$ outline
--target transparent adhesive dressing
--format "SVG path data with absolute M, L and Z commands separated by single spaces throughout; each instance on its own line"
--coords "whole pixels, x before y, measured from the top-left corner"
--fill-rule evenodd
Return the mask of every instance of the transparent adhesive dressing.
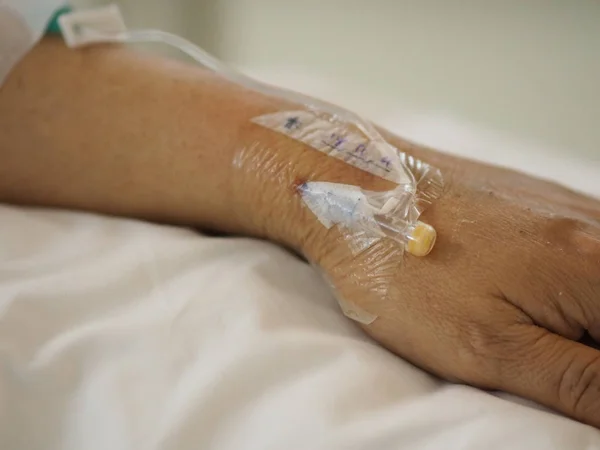
M 282 98 L 303 107 L 294 111 L 282 111 L 253 118 L 254 123 L 302 142 L 320 152 L 395 183 L 397 187 L 391 191 L 375 192 L 364 190 L 357 186 L 313 180 L 303 183 L 298 189 L 305 204 L 325 227 L 339 226 L 340 231 L 348 234 L 354 251 L 359 252 L 379 239 L 390 238 L 398 242 L 410 253 L 417 256 L 425 256 L 435 244 L 435 229 L 418 220 L 423 209 L 442 193 L 442 180 L 440 172 L 429 165 L 401 152 L 386 141 L 372 124 L 353 113 L 330 103 L 310 98 L 298 93 L 259 82 L 232 69 L 202 49 L 183 38 L 161 30 L 127 30 L 117 6 L 112 5 L 103 8 L 66 14 L 58 19 L 67 45 L 74 48 L 97 43 L 161 43 L 177 48 L 203 66 L 216 72 L 230 81 L 267 95 Z M 365 324 L 373 322 L 377 317 L 337 297 L 343 311 L 348 317 Z

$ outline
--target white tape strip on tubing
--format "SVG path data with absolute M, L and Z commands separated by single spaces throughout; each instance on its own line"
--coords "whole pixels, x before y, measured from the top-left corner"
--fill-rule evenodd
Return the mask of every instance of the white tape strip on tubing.
M 395 160 L 382 150 L 379 143 L 371 140 L 360 133 L 353 132 L 348 124 L 336 122 L 319 117 L 310 111 L 300 110 L 296 111 L 285 111 L 268 114 L 253 118 L 252 122 L 302 142 L 319 151 L 353 166 L 377 176 L 401 185 L 409 185 L 414 184 L 414 180 L 401 162 L 399 157 L 396 153 Z

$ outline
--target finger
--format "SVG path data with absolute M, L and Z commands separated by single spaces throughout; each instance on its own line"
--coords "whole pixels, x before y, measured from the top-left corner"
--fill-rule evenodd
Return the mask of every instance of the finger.
M 510 359 L 505 360 L 499 385 L 499 389 L 532 399 L 564 413 L 583 422 L 600 427 L 600 351 L 551 333 L 540 327 L 522 325 L 514 337 L 514 342 L 519 348 Z M 498 383 L 498 374 L 494 377 Z

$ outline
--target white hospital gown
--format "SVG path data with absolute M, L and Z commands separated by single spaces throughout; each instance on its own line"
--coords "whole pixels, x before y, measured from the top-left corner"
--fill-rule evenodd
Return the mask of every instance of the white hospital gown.
M 54 14 L 60 7 L 65 5 L 65 0 L 0 0 L 0 86 L 10 71 L 41 37 Z

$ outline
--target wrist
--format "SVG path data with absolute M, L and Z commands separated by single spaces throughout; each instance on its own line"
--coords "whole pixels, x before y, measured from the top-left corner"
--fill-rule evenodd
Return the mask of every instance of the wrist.
M 237 150 L 232 164 L 231 187 L 232 196 L 235 206 L 236 224 L 241 233 L 278 242 L 300 253 L 305 251 L 305 235 L 310 235 L 323 228 L 304 206 L 296 191 L 299 184 L 314 175 L 313 162 L 317 152 L 296 141 L 249 122 L 244 126 L 237 143 Z
M 251 123 L 247 128 L 246 136 L 234 162 L 235 171 L 233 176 L 239 214 L 238 222 L 250 227 L 244 231 L 249 234 L 281 243 L 306 256 L 311 260 L 318 261 L 332 243 L 337 242 L 338 228 L 327 229 L 303 202 L 297 187 L 308 181 L 324 181 L 354 185 L 371 191 L 383 191 L 393 188 L 393 183 L 349 165 L 342 161 L 328 156 L 298 141 Z

